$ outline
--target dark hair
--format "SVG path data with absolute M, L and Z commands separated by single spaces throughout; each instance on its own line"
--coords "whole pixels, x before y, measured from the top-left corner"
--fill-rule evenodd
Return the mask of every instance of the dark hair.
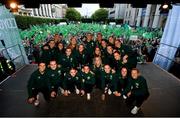
M 117 54 L 121 55 L 119 51 L 116 51 L 112 54 L 119 53 Z
M 134 71 L 137 71 L 137 73 L 140 73 L 139 69 L 135 68 L 132 68 L 131 73 L 134 69 Z
M 38 63 L 38 67 L 41 63 L 44 63 L 46 65 L 45 61 L 44 60 L 40 60 Z

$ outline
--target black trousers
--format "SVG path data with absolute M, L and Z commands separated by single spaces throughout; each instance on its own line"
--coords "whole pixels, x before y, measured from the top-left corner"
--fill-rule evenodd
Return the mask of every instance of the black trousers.
M 44 98 L 46 101 L 50 101 L 50 95 L 49 88 L 35 88 L 32 92 L 34 98 L 37 99 L 37 95 L 41 92 L 43 94 Z
M 129 105 L 133 105 L 133 102 L 135 106 L 140 107 L 143 103 L 149 96 L 149 94 L 145 95 L 141 95 L 139 96 L 131 95 L 128 99 L 127 97 L 126 103 Z
M 89 84 L 84 84 L 84 89 L 85 93 L 91 93 L 93 89 L 93 86 L 95 85 Z

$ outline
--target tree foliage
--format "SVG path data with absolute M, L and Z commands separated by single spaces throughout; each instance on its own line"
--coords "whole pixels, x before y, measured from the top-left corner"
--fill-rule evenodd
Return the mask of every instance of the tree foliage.
M 96 21 L 105 21 L 108 17 L 108 10 L 107 10 L 103 8 L 97 10 L 92 14 L 91 18 Z
M 79 21 L 81 19 L 81 15 L 76 9 L 72 8 L 68 8 L 66 12 L 65 18 L 66 18 L 70 21 Z

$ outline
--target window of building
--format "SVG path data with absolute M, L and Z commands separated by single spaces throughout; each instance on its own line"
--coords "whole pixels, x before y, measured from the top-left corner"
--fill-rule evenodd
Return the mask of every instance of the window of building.
M 129 18 L 131 15 L 131 9 L 129 12 Z

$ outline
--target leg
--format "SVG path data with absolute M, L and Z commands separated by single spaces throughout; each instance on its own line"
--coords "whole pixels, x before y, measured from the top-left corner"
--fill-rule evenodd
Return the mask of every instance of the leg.
M 140 107 L 143 103 L 148 97 L 148 95 L 146 96 L 138 96 L 136 97 L 136 101 L 135 106 Z

